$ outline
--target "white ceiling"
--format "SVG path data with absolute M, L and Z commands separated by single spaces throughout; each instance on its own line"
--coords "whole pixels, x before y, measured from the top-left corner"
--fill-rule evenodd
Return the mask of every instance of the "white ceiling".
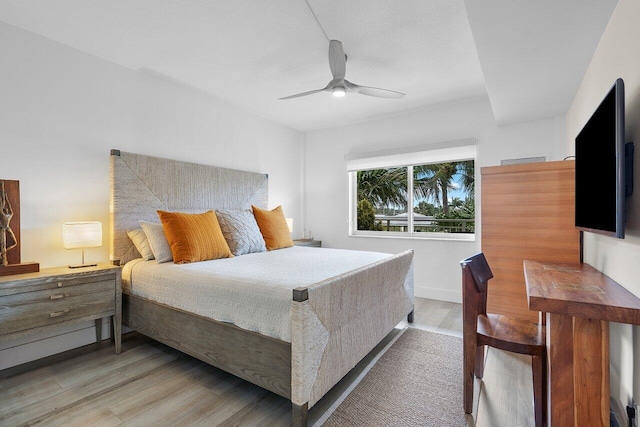
M 346 78 L 353 83 L 390 89 L 408 94 L 403 99 L 386 99 L 350 94 L 340 100 L 325 92 L 287 101 L 276 98 L 324 87 L 331 78 L 327 60 L 328 43 L 303 0 L 0 0 L 0 20 L 135 70 L 147 71 L 195 87 L 258 115 L 301 131 L 320 129 L 397 114 L 427 106 L 489 96 L 498 124 L 565 114 L 618 0 L 309 0 L 312 7 L 329 38 L 341 40 L 348 58 Z
M 539 1 L 479 0 L 465 0 L 467 11 L 495 118 L 498 124 L 503 124 L 556 116 L 565 114 L 575 95 L 618 0 L 545 0 Z

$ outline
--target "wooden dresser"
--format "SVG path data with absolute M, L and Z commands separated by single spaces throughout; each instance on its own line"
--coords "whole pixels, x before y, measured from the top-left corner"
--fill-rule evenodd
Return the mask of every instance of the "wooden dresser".
M 575 172 L 573 160 L 488 167 L 481 168 L 481 241 L 482 249 L 494 274 L 488 289 L 488 311 L 534 321 L 538 321 L 538 312 L 529 311 L 523 269 L 523 260 L 559 263 L 579 263 L 579 232 L 574 226 Z
M 44 269 L 39 272 L 0 277 L 0 340 L 9 339 L 36 332 L 56 328 L 64 324 L 95 320 L 97 341 L 101 340 L 101 324 L 102 318 L 110 316 L 112 320 L 116 354 L 121 352 L 121 268 L 107 264 L 99 264 L 98 266 L 73 269 L 62 267 Z

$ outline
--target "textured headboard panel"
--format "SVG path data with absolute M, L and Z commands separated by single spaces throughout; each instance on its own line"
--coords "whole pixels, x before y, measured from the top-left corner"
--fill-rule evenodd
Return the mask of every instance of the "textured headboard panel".
M 213 209 L 251 209 L 252 204 L 262 208 L 268 208 L 268 176 L 264 174 L 192 163 L 112 150 L 110 158 L 111 188 L 110 200 L 111 230 L 110 258 L 113 263 L 121 265 L 140 256 L 127 235 L 128 230 L 139 228 L 139 221 L 159 222 L 156 210 L 163 210 L 197 213 Z

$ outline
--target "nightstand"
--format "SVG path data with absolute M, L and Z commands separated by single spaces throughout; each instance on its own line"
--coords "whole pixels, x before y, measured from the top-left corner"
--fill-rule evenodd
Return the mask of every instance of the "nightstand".
M 322 247 L 322 241 L 316 240 L 293 240 L 294 245 L 297 246 L 320 247 Z
M 122 316 L 121 303 L 121 268 L 107 264 L 98 264 L 98 266 L 73 269 L 66 267 L 47 268 L 35 273 L 12 275 L 0 277 L 0 340 L 10 339 L 36 332 L 52 329 L 71 323 L 95 320 L 97 341 L 101 342 L 102 318 L 110 316 L 113 327 L 113 338 L 116 354 L 121 352 L 121 320 Z

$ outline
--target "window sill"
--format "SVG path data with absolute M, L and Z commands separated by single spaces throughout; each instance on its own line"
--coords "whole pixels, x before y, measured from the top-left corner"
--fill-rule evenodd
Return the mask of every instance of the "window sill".
M 348 237 L 363 238 L 401 239 L 418 240 L 458 241 L 463 242 L 473 242 L 477 240 L 475 234 L 467 233 L 418 233 L 410 234 L 404 233 L 382 232 L 384 233 L 358 231 L 350 233 Z

